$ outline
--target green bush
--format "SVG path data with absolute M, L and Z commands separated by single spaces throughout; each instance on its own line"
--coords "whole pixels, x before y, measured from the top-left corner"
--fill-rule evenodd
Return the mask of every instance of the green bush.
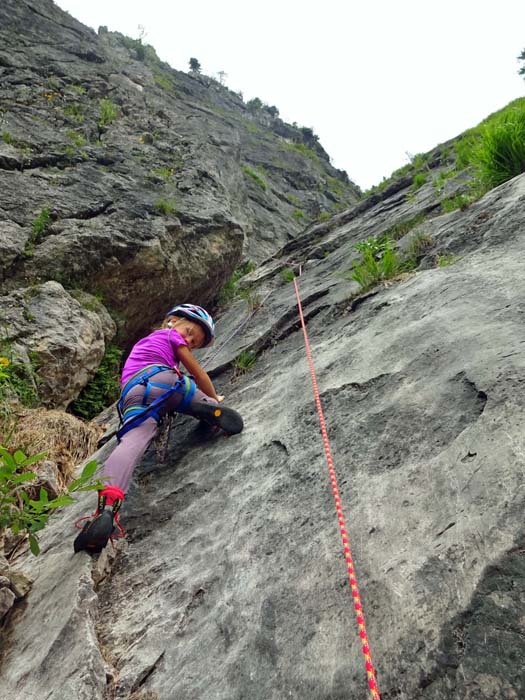
M 78 123 L 82 123 L 85 119 L 82 106 L 78 104 L 74 103 L 65 107 L 63 111 L 65 116 Z
M 13 357 L 11 350 L 7 345 L 3 345 L 0 349 L 0 405 L 5 406 L 9 401 L 16 400 L 26 407 L 33 407 L 38 403 L 38 398 L 35 387 L 36 383 L 32 367 Z
M 108 98 L 102 98 L 99 102 L 99 118 L 98 122 L 99 126 L 106 126 L 113 122 L 117 117 L 119 113 L 118 107 Z
M 468 207 L 472 200 L 468 196 L 464 194 L 458 194 L 456 195 L 442 200 L 441 205 L 444 212 L 448 213 L 458 209 L 464 210 Z
M 256 358 L 256 353 L 249 351 L 243 350 L 235 359 L 233 363 L 236 371 L 239 374 L 245 373 L 251 370 L 255 364 Z
M 519 98 L 508 105 L 503 109 L 491 115 L 475 128 L 469 130 L 455 143 L 456 165 L 458 169 L 472 167 L 478 186 L 477 196 L 525 171 L 525 98 Z
M 48 227 L 51 219 L 51 213 L 49 207 L 44 207 L 36 219 L 33 221 L 30 235 L 24 247 L 24 252 L 26 256 L 32 256 L 34 250 L 34 246 L 39 243 L 42 235 Z
M 81 147 L 85 145 L 86 145 L 86 140 L 84 136 L 73 130 L 69 130 L 67 133 L 68 136 L 75 146 Z
M 291 282 L 295 279 L 295 275 L 294 271 L 290 268 L 283 268 L 280 273 L 283 280 L 287 283 Z
M 482 184 L 488 189 L 495 187 L 519 174 L 525 172 L 525 104 L 520 107 L 517 106 L 503 114 L 493 122 L 489 122 L 482 127 L 479 140 L 471 153 L 471 160 L 477 171 Z
M 177 212 L 176 204 L 173 200 L 169 200 L 164 198 L 160 198 L 155 202 L 155 206 L 158 211 L 165 215 L 174 214 Z
M 223 286 L 218 295 L 218 299 L 217 300 L 220 305 L 225 305 L 232 301 L 240 295 L 238 284 L 239 280 L 245 275 L 253 271 L 257 267 L 253 261 L 247 261 L 246 263 L 233 272 L 233 273 Z
M 20 449 L 12 453 L 0 445 L 0 532 L 7 527 L 15 534 L 27 534 L 31 551 L 36 556 L 40 550 L 36 533 L 44 528 L 52 511 L 75 502 L 71 494 L 86 491 L 103 489 L 103 483 L 99 480 L 93 480 L 98 464 L 94 461 L 89 462 L 84 468 L 80 477 L 70 484 L 66 493 L 50 500 L 46 489 L 40 488 L 37 497 L 31 498 L 31 485 L 39 476 L 34 472 L 28 471 L 27 467 L 45 457 L 47 453 L 41 453 L 28 458 Z
M 70 404 L 69 409 L 72 413 L 88 420 L 92 419 L 113 402 L 118 399 L 120 392 L 120 363 L 122 355 L 122 350 L 116 346 L 110 344 L 94 377 L 75 400 Z
M 121 40 L 123 45 L 130 50 L 134 50 L 139 61 L 144 61 L 146 53 L 146 47 L 142 43 L 141 39 L 134 39 L 125 35 Z
M 173 178 L 174 172 L 173 168 L 163 167 L 159 167 L 150 171 L 150 176 L 162 179 L 162 180 L 169 181 Z
M 413 178 L 412 185 L 412 190 L 415 191 L 422 187 L 426 182 L 427 180 L 427 176 L 423 173 L 416 173 Z
M 248 166 L 243 164 L 242 169 L 243 173 L 253 179 L 262 190 L 265 191 L 267 190 L 267 184 L 265 179 L 257 172 Z
M 319 156 L 314 150 L 303 143 L 291 142 L 293 143 L 284 143 L 284 149 L 294 151 L 303 155 L 307 157 L 316 164 L 319 164 Z
M 292 212 L 292 216 L 299 222 L 303 220 L 304 220 L 305 216 L 304 212 L 300 209 L 296 209 Z
M 364 241 L 357 244 L 354 247 L 359 251 L 361 258 L 359 262 L 354 261 L 352 269 L 350 273 L 350 278 L 358 283 L 363 291 L 366 291 L 382 280 L 391 278 L 400 272 L 401 268 L 401 263 L 390 239 L 380 241 L 372 237 Z M 347 273 L 342 276 L 348 278 Z

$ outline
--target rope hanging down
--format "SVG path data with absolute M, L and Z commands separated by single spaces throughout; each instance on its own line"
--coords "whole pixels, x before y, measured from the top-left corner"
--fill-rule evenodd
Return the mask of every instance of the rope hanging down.
M 316 406 L 318 412 L 323 441 L 335 503 L 336 510 L 339 523 L 347 569 L 362 646 L 362 652 L 365 658 L 365 664 L 368 680 L 370 695 L 373 700 L 380 700 L 379 692 L 376 681 L 375 669 L 373 665 L 361 602 L 343 513 L 341 505 L 337 480 L 332 458 L 324 416 L 322 409 L 312 357 L 296 278 L 294 278 L 294 284 L 308 362 L 310 370 Z

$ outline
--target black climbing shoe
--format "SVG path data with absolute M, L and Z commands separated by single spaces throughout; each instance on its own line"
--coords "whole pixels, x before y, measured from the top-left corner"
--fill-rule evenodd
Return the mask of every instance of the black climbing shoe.
M 105 508 L 102 512 L 95 516 L 94 519 L 86 523 L 74 542 L 74 549 L 75 553 L 84 550 L 90 553 L 99 553 L 107 544 L 115 529 L 113 511 L 109 508 Z
M 83 550 L 93 554 L 101 552 L 110 540 L 117 539 L 124 537 L 125 533 L 119 521 L 118 512 L 122 504 L 123 492 L 116 487 L 111 486 L 99 492 L 98 497 L 97 510 L 90 516 L 84 516 L 75 521 L 75 526 L 82 529 L 74 542 L 74 549 L 75 553 Z M 82 527 L 82 521 L 88 521 Z M 108 508 L 105 506 L 109 500 Z
M 242 431 L 244 426 L 242 417 L 234 410 L 230 408 L 212 404 L 201 403 L 193 407 L 191 412 L 193 416 L 221 429 L 221 430 L 230 435 L 236 434 Z

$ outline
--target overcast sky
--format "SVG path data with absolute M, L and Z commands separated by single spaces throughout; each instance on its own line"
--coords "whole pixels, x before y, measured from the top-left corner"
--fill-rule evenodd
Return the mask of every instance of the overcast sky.
M 101 24 L 137 39 L 142 29 L 145 33 L 144 42 L 152 45 L 160 57 L 176 69 L 187 71 L 189 58 L 195 56 L 208 76 L 224 70 L 228 87 L 243 94 L 245 101 L 256 96 L 279 109 L 282 119 L 313 128 L 336 167 L 346 170 L 350 178 L 365 190 L 407 162 L 407 154 L 423 152 L 469 128 L 512 100 L 525 95 L 525 81 L 517 73 L 521 64 L 516 58 L 525 47 L 525 0 L 433 0 L 376 0 L 372 2 L 352 0 L 267 0 L 263 3 L 233 0 L 57 0 L 57 5 L 96 30 Z

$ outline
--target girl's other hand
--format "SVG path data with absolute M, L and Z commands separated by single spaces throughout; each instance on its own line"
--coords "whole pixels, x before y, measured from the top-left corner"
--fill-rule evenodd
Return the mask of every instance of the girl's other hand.
M 224 399 L 225 398 L 224 395 L 217 395 L 217 400 L 218 402 L 222 402 Z

